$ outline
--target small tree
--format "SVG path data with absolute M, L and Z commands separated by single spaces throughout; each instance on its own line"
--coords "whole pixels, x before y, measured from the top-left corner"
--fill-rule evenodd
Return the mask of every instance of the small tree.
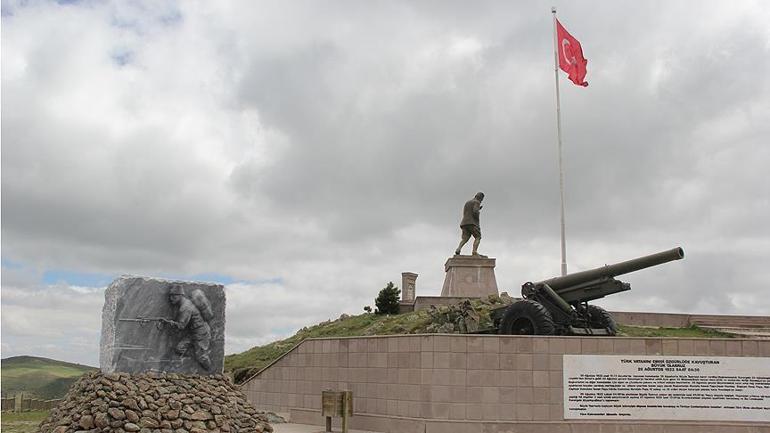
M 393 284 L 393 282 L 389 282 L 386 287 L 381 290 L 375 301 L 377 309 L 376 314 L 397 314 L 399 309 L 400 289 Z

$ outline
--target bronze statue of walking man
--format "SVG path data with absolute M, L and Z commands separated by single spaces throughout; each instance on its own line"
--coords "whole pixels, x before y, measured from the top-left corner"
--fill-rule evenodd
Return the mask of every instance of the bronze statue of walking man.
M 484 257 L 478 253 L 478 249 L 481 239 L 481 233 L 479 219 L 480 211 L 483 207 L 481 204 L 484 198 L 484 192 L 478 192 L 473 199 L 466 202 L 463 209 L 463 217 L 460 223 L 462 234 L 461 240 L 455 252 L 455 255 L 460 255 L 462 247 L 467 243 L 472 235 L 474 238 L 472 255 Z

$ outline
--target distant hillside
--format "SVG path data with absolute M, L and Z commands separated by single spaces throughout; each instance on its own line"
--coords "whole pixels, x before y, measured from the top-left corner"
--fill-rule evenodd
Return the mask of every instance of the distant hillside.
M 13 395 L 19 392 L 42 399 L 53 399 L 63 397 L 72 383 L 83 374 L 96 369 L 93 367 L 39 357 L 25 356 L 17 356 L 1 359 L 1 390 L 3 396 Z

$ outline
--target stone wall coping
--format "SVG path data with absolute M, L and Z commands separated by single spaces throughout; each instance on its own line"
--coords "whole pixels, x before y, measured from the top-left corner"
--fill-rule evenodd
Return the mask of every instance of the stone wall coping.
M 492 424 L 497 425 L 506 425 L 522 427 L 528 425 L 562 425 L 566 423 L 573 424 L 585 424 L 592 425 L 596 424 L 615 425 L 620 424 L 619 420 L 580 420 L 576 419 L 560 420 L 471 420 L 467 419 L 461 420 L 424 418 L 395 415 L 386 415 L 363 412 L 357 412 L 353 415 L 381 418 L 391 420 L 396 420 L 413 421 L 426 423 L 486 425 Z M 765 424 L 761 421 L 722 421 L 716 420 L 712 421 L 684 420 L 621 420 L 623 425 L 633 426 L 634 425 L 658 425 L 673 426 L 677 425 L 688 426 L 693 426 L 693 422 L 697 421 L 699 426 L 707 427 L 720 426 L 754 426 Z M 321 417 L 321 409 L 301 408 L 297 408 L 289 408 L 290 412 L 301 412 L 317 414 Z

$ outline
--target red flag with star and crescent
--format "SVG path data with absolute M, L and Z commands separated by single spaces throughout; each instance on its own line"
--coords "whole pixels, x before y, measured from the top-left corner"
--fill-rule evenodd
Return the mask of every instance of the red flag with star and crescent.
M 557 19 L 557 39 L 558 59 L 559 67 L 568 74 L 568 77 L 574 84 L 582 86 L 589 86 L 585 80 L 587 60 L 583 56 L 582 48 L 578 40 L 571 35 L 567 31 Z

